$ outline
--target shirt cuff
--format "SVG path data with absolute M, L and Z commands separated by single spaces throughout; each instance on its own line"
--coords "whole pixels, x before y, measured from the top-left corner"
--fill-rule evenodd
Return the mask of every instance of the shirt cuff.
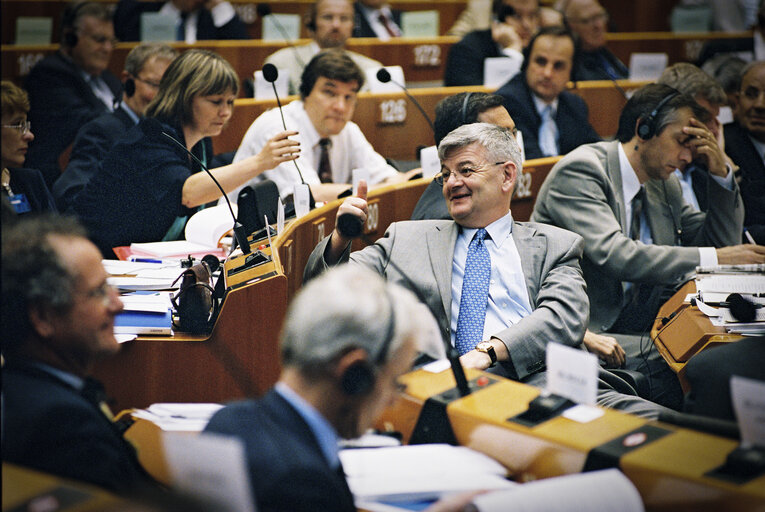
M 726 162 L 726 168 L 728 172 L 726 177 L 724 178 L 718 176 L 710 173 L 710 174 L 715 181 L 723 187 L 729 190 L 734 190 L 734 175 L 733 170 L 730 165 Z
M 226 24 L 232 20 L 236 14 L 236 12 L 231 3 L 224 1 L 212 8 L 211 13 L 215 27 L 218 28 Z
M 698 247 L 700 259 L 699 266 L 718 266 L 718 261 L 716 253 L 716 249 L 712 247 Z

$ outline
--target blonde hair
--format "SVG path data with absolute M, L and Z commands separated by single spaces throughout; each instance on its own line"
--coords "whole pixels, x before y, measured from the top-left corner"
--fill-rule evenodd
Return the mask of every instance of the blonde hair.
M 146 117 L 154 117 L 169 124 L 181 126 L 191 124 L 193 119 L 192 104 L 194 97 L 229 93 L 237 94 L 239 89 L 239 79 L 234 69 L 226 60 L 216 53 L 206 50 L 191 49 L 185 52 L 171 63 L 161 79 L 158 93 L 146 109 Z

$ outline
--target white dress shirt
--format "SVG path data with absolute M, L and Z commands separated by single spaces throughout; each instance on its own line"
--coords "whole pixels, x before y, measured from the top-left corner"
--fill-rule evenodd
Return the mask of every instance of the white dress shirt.
M 210 11 L 213 21 L 214 27 L 220 27 L 232 20 L 237 13 L 230 2 L 224 1 L 213 7 Z M 194 10 L 188 14 L 185 21 L 184 34 L 184 42 L 190 44 L 197 42 L 197 31 L 198 11 Z M 159 11 L 159 13 L 171 16 L 179 22 L 181 18 L 181 11 L 171 2 L 166 2 Z
M 381 155 L 377 153 L 356 124 L 349 121 L 339 134 L 329 137 L 332 143 L 328 153 L 332 170 L 332 183 L 352 183 L 352 169 L 362 168 L 368 170 L 370 175 L 370 184 L 376 184 L 398 174 L 397 170 L 389 165 Z M 296 160 L 306 184 L 321 184 L 318 174 L 320 149 L 318 144 L 321 137 L 307 114 L 302 101 L 296 100 L 283 107 L 283 111 L 287 129 L 300 132 L 292 139 L 300 142 L 300 156 Z M 270 138 L 284 130 L 279 111 L 275 108 L 261 114 L 248 129 L 234 158 L 235 163 L 260 152 Z M 293 161 L 288 161 L 262 174 L 228 194 L 229 198 L 236 200 L 238 193 L 244 186 L 254 184 L 263 179 L 269 179 L 275 182 L 283 199 L 293 193 L 295 184 L 301 183 L 300 177 Z

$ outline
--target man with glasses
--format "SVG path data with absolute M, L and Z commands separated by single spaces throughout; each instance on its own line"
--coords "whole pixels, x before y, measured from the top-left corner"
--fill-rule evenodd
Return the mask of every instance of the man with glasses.
M 2 447 L 3 461 L 24 466 L 70 479 L 87 482 L 115 492 L 132 494 L 152 484 L 136 459 L 134 450 L 122 437 L 112 421 L 100 384 L 88 377 L 97 359 L 115 354 L 120 347 L 113 334 L 115 317 L 123 307 L 116 290 L 107 284 L 107 275 L 101 263 L 101 253 L 86 237 L 84 229 L 70 218 L 45 214 L 37 217 L 19 220 L 13 227 L 3 226 L 2 243 L 2 326 L 3 382 Z
M 79 128 L 102 113 L 112 111 L 122 88 L 119 80 L 107 69 L 115 45 L 114 30 L 108 5 L 94 2 L 80 2 L 68 6 L 64 12 L 62 22 L 61 43 L 59 51 L 43 59 L 34 66 L 25 82 L 25 89 L 29 92 L 31 107 L 29 118 L 35 128 L 35 139 L 30 146 L 27 164 L 41 171 L 50 189 L 62 171 L 59 161 L 62 154 L 73 141 Z
M 572 79 L 576 81 L 581 80 L 612 80 L 628 78 L 628 69 L 617 57 L 606 48 L 606 37 L 609 15 L 597 0 L 569 0 L 564 9 L 565 19 L 577 42 L 577 48 L 574 67 L 572 71 Z
M 156 95 L 162 76 L 172 60 L 178 55 L 177 51 L 167 45 L 158 43 L 143 43 L 132 49 L 126 57 L 125 68 L 122 73 L 123 87 L 122 101 L 113 112 L 106 113 L 85 124 L 78 132 L 73 144 L 69 162 L 64 173 L 57 179 L 53 187 L 53 194 L 59 210 L 65 212 L 74 197 L 97 171 L 100 162 L 114 143 L 142 118 L 146 107 Z
M 398 222 L 391 224 L 384 236 L 373 245 L 350 254 L 351 239 L 337 228 L 314 249 L 306 266 L 304 278 L 311 278 L 330 266 L 347 261 L 370 268 L 414 292 L 429 308 L 438 321 L 443 341 L 456 347 L 464 366 L 494 371 L 509 378 L 540 387 L 546 383 L 545 360 L 547 343 L 554 342 L 580 348 L 587 323 L 588 302 L 579 261 L 583 251 L 582 238 L 570 232 L 542 224 L 513 222 L 510 203 L 517 176 L 521 171 L 520 150 L 510 129 L 486 123 L 474 123 L 459 127 L 444 138 L 439 146 L 442 171 L 436 178 L 443 183 L 443 193 L 453 220 L 427 220 Z M 619 394 L 604 384 L 599 393 L 600 404 L 655 418 L 660 408 L 644 400 Z M 338 216 L 351 215 L 364 222 L 367 216 L 366 188 L 360 185 L 358 196 L 349 198 L 338 208 Z

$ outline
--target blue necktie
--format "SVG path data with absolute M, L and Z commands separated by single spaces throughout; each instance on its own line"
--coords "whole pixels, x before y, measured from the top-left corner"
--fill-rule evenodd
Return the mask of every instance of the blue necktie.
M 541 113 L 542 122 L 539 131 L 539 143 L 540 149 L 545 156 L 557 156 L 559 152 L 557 146 L 557 127 L 553 118 L 551 105 L 547 105 Z
M 491 268 L 491 258 L 484 242 L 487 233 L 485 229 L 481 228 L 476 233 L 468 248 L 461 294 L 456 336 L 456 347 L 460 355 L 464 354 L 475 348 L 476 344 L 482 341 L 488 297 Z

